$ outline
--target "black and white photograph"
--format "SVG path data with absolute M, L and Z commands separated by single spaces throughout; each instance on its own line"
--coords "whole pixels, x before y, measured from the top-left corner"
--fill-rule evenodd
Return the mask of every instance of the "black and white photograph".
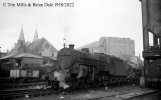
M 97 100 L 161 100 L 161 0 L 0 0 L 0 99 L 3 100 Z

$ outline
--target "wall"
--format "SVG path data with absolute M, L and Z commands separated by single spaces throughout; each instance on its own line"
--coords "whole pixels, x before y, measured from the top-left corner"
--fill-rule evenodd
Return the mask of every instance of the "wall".
M 99 43 L 100 47 L 100 51 L 98 52 L 103 53 L 116 56 L 118 57 L 129 56 L 134 56 L 135 54 L 135 47 L 134 40 L 129 39 L 131 38 L 126 38 L 110 37 L 102 37 L 101 39 L 100 37 Z
M 41 64 L 39 65 L 43 64 L 43 59 L 33 58 L 22 58 L 22 62 L 24 63 L 31 64 Z

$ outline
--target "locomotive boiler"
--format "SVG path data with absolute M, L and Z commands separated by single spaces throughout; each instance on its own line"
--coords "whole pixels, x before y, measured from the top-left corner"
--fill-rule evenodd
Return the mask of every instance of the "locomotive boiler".
M 61 49 L 58 53 L 57 59 L 60 64 L 59 70 L 60 70 L 64 73 L 65 77 L 65 80 L 67 84 L 73 87 L 82 87 L 99 86 L 101 85 L 106 86 L 110 84 L 123 83 L 127 82 L 129 74 L 131 70 L 131 66 L 126 62 L 116 57 L 108 55 L 101 53 L 89 53 L 89 49 L 85 48 L 84 47 L 81 51 L 77 50 L 74 49 L 74 45 L 72 44 L 70 44 L 68 49 L 67 47 Z

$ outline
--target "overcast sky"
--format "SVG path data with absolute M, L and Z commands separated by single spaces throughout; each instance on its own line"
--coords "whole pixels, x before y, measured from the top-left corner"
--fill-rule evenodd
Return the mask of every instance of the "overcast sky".
M 139 0 L 0 0 L 0 41 L 1 51 L 11 50 L 18 39 L 20 33 L 21 27 L 23 27 L 24 35 L 26 41 L 32 41 L 36 28 L 38 32 L 39 38 L 45 37 L 51 44 L 59 50 L 63 47 L 63 37 L 67 38 L 68 43 L 72 43 L 76 45 L 76 48 L 98 40 L 101 36 L 112 37 L 130 38 L 135 40 L 135 52 L 137 56 L 142 52 L 143 48 L 142 37 L 142 25 L 141 8 L 141 4 Z M 6 3 L 20 3 L 25 3 L 66 3 L 66 2 L 70 3 L 74 3 L 74 7 L 4 7 L 3 4 Z

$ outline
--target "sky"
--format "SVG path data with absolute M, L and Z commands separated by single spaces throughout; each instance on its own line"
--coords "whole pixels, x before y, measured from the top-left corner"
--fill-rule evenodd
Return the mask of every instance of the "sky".
M 32 41 L 36 30 L 37 29 L 38 34 L 39 38 L 45 37 L 58 51 L 63 47 L 63 38 L 67 38 L 67 44 L 73 43 L 75 46 L 75 48 L 88 44 L 95 41 L 98 41 L 100 37 L 104 36 L 107 37 L 113 37 L 130 38 L 135 40 L 135 53 L 137 56 L 142 53 L 143 49 L 142 27 L 142 23 L 141 2 L 138 0 L 0 0 L 0 49 L 3 53 L 7 50 L 11 50 L 14 46 L 18 39 L 20 32 L 21 28 L 23 28 L 24 35 L 26 41 Z M 19 3 L 35 3 L 40 4 L 49 3 L 53 4 L 58 3 L 74 3 L 74 7 L 54 7 L 56 6 L 50 7 L 16 7 L 18 6 L 12 7 L 8 5 L 3 7 L 4 3 L 10 3 L 14 4 Z

